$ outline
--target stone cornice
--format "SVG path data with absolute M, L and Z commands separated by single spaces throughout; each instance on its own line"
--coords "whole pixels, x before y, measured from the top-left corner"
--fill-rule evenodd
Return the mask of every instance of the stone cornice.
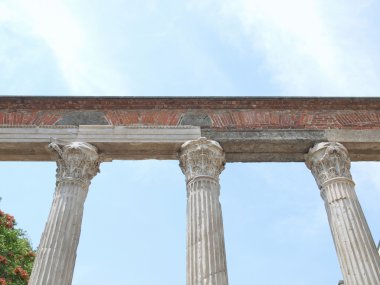
M 80 110 L 131 109 L 204 109 L 278 109 L 282 110 L 287 108 L 291 109 L 326 110 L 378 110 L 380 107 L 380 98 L 374 97 L 272 97 L 224 97 L 222 96 L 208 97 L 117 97 L 107 96 L 103 97 L 87 96 L 0 96 L 0 109 L 5 109 L 10 110 L 14 109 L 53 110 L 63 109 Z
M 176 160 L 178 151 L 183 143 L 190 140 L 195 140 L 202 136 L 218 142 L 224 150 L 227 162 L 260 162 L 264 161 L 273 162 L 305 162 L 304 156 L 315 143 L 323 141 L 330 142 L 339 141 L 349 150 L 351 161 L 380 161 L 380 130 L 333 130 L 317 131 L 295 130 L 266 130 L 244 131 L 233 130 L 225 131 L 215 131 L 194 126 L 166 126 L 150 127 L 100 126 L 88 126 L 70 127 L 66 126 L 16 127 L 9 126 L 5 128 L 0 128 L 0 161 L 49 161 L 54 160 L 46 146 L 51 142 L 53 138 L 66 142 L 80 141 L 92 144 L 104 155 L 106 161 L 115 160 L 164 159 Z

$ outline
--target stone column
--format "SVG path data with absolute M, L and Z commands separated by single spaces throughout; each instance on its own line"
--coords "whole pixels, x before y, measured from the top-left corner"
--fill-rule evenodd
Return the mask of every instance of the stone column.
M 344 284 L 349 285 L 371 285 L 380 284 L 380 258 L 363 212 L 355 192 L 355 185 L 351 178 L 350 169 L 350 161 L 347 150 L 341 143 L 317 143 L 309 152 L 306 157 L 306 164 L 313 174 L 321 192 L 324 202 L 341 269 L 343 274 Z
M 201 138 L 197 140 L 189 141 L 182 145 L 180 152 L 180 166 L 186 177 L 187 189 L 187 285 L 227 285 L 228 281 L 223 227 L 221 206 L 219 200 L 220 191 L 219 176 L 224 168 L 225 162 L 225 158 L 223 150 L 217 142 L 209 140 L 205 138 Z
M 84 205 L 91 179 L 99 172 L 99 157 L 96 148 L 90 144 L 79 142 L 75 142 L 64 145 L 59 145 L 55 143 L 51 143 L 49 147 L 55 150 L 58 154 L 57 164 L 56 187 L 52 205 L 46 226 L 42 236 L 37 255 L 33 268 L 30 280 L 29 285 L 71 285 L 76 257 L 76 252 L 79 241 Z

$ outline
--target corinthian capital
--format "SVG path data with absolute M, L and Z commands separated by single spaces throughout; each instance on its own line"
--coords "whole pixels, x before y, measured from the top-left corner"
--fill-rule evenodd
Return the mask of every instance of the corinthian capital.
M 320 189 L 329 181 L 336 178 L 343 178 L 347 179 L 351 181 L 350 166 L 350 160 L 347 149 L 341 144 L 336 142 L 326 142 L 322 143 L 319 143 L 309 150 L 309 152 L 306 156 L 306 165 L 311 171 Z
M 82 188 L 87 189 L 92 179 L 99 171 L 100 159 L 96 147 L 84 142 L 76 142 L 64 144 L 53 142 L 48 147 L 56 151 L 58 155 L 57 164 L 57 172 L 56 176 L 57 180 L 57 185 L 61 182 L 72 182 L 80 184 Z
M 215 141 L 209 140 L 203 137 L 184 143 L 181 147 L 179 156 L 181 171 L 185 174 L 187 182 L 188 182 L 195 178 L 200 177 L 206 177 L 218 180 L 220 173 L 223 171 L 225 163 L 225 157 L 224 152 L 221 146 Z

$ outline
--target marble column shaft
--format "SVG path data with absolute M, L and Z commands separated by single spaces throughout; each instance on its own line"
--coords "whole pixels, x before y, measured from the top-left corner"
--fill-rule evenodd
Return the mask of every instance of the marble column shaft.
M 344 285 L 375 285 L 380 284 L 380 258 L 360 204 L 355 191 L 355 185 L 351 178 L 350 167 L 350 161 L 347 150 L 341 143 L 320 143 L 311 148 L 306 158 L 306 164 L 311 170 L 321 191 L 321 195 L 324 200 L 330 226 L 344 280 Z
M 186 142 L 181 148 L 180 155 L 180 166 L 186 177 L 187 189 L 187 285 L 228 285 L 228 280 L 223 227 L 221 206 L 219 200 L 220 191 L 219 176 L 224 168 L 225 160 L 224 152 L 218 143 L 201 137 L 200 139 Z
M 55 192 L 51 209 L 40 243 L 35 262 L 33 267 L 29 285 L 71 285 L 76 257 L 76 253 L 80 235 L 84 204 L 87 194 L 91 179 L 99 172 L 99 157 L 96 148 L 90 144 L 78 142 L 74 142 L 66 145 L 59 145 L 53 142 L 48 146 L 58 153 L 57 168 L 57 179 Z

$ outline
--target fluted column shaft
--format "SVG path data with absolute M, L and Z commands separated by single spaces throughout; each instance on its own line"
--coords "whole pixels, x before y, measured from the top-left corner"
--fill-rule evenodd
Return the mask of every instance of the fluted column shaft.
M 346 149 L 341 143 L 319 143 L 310 150 L 306 158 L 307 165 L 311 170 L 321 191 L 321 195 L 324 200 L 330 226 L 344 280 L 344 285 L 371 285 L 380 284 L 380 258 L 360 204 L 355 191 L 355 185 L 351 178 L 350 169 L 350 160 Z
M 181 147 L 180 158 L 180 165 L 183 172 L 186 176 L 187 190 L 187 285 L 227 285 L 228 281 L 223 227 L 221 206 L 219 200 L 220 191 L 219 178 L 220 173 L 224 169 L 225 159 L 223 150 L 217 142 L 208 140 L 203 137 L 197 140 L 187 142 Z
M 49 146 L 58 153 L 57 168 L 57 179 L 56 188 L 50 213 L 40 243 L 35 262 L 33 268 L 29 285 L 71 285 L 76 257 L 76 253 L 80 235 L 84 204 L 87 194 L 89 185 L 91 180 L 99 171 L 99 157 L 96 148 L 91 145 L 84 143 L 72 143 L 64 145 L 60 145 L 53 143 Z

